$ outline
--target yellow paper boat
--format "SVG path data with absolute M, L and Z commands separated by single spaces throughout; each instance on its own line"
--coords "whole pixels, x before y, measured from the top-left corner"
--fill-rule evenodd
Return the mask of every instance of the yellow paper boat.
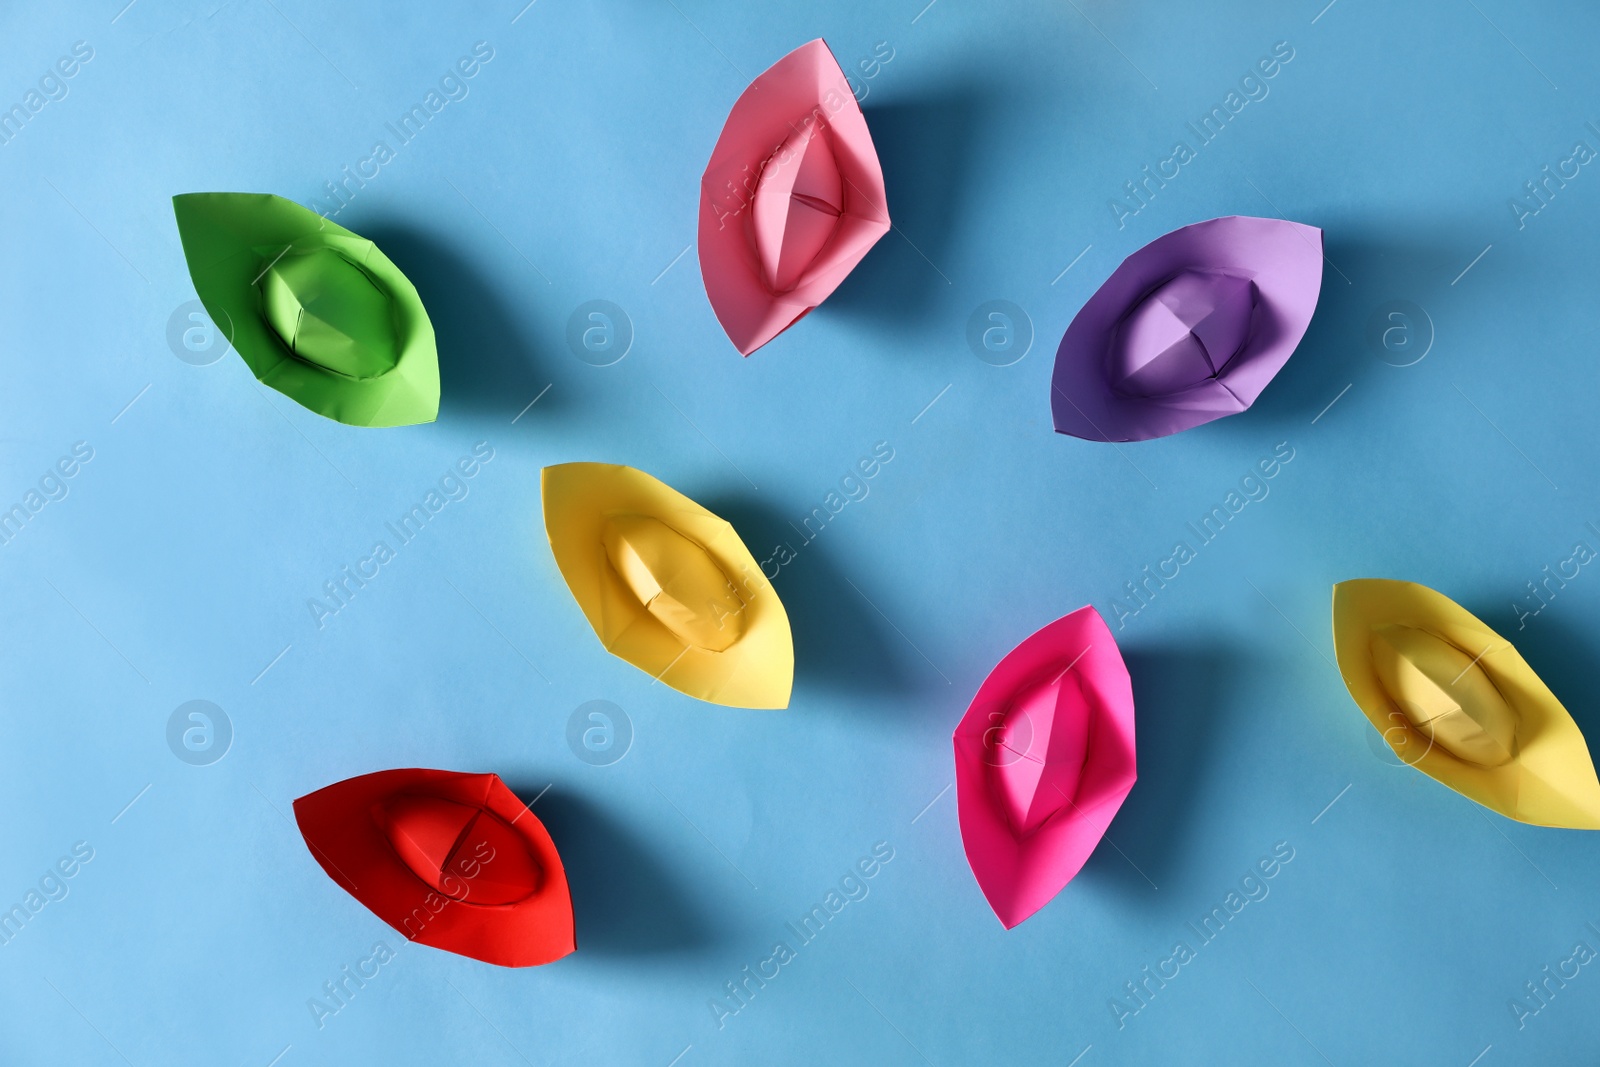
M 1336 584 L 1333 590 L 1333 634 L 1339 669 L 1353 699 L 1402 760 L 1463 795 L 1510 818 L 1530 824 L 1600 830 L 1600 784 L 1583 735 L 1571 716 L 1510 643 L 1445 595 L 1413 582 L 1360 578 Z
M 543 468 L 541 482 L 545 527 L 557 565 L 589 623 L 609 651 L 670 686 L 693 697 L 723 705 L 753 708 L 785 708 L 793 681 L 793 637 L 785 609 L 752 555 L 729 523 L 648 474 L 628 466 L 596 463 L 569 463 Z

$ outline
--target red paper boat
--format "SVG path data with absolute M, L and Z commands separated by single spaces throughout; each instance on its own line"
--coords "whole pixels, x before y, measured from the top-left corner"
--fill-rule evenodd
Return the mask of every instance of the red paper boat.
M 424 769 L 395 769 L 346 779 L 294 801 L 297 823 L 314 857 L 336 883 L 410 940 L 501 966 L 518 967 L 549 963 L 576 949 L 570 892 L 561 860 L 546 829 L 496 775 Z
M 1015 927 L 1052 899 L 1077 874 L 1101 838 L 1135 782 L 1134 708 L 1130 679 L 1114 638 L 1096 609 L 1088 605 L 1042 628 L 1005 656 L 985 680 L 953 735 L 960 828 L 968 861 L 991 908 L 1007 929 Z
M 867 125 L 845 76 L 825 42 L 818 38 L 796 49 L 757 77 L 737 100 L 725 124 L 703 176 L 698 245 L 705 289 L 719 322 L 741 353 L 748 356 L 822 302 L 890 228 L 882 171 Z

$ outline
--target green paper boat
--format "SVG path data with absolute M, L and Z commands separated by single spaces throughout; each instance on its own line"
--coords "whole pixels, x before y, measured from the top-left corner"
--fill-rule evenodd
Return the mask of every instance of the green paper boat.
M 193 193 L 173 197 L 175 215 L 192 281 L 207 312 L 259 380 L 316 413 L 345 424 L 374 427 L 429 423 L 437 417 L 440 389 L 434 330 L 415 288 L 401 271 L 371 242 L 289 200 L 269 194 Z

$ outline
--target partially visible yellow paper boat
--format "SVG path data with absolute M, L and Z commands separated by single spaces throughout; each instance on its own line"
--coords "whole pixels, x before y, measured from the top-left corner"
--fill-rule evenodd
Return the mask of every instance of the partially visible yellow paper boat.
M 557 565 L 589 623 L 609 651 L 675 689 L 702 700 L 729 706 L 770 709 L 787 708 L 793 679 L 793 637 L 785 609 L 752 555 L 729 523 L 648 474 L 628 466 L 596 463 L 569 463 L 543 468 L 541 482 L 545 527 Z
M 1339 669 L 1355 702 L 1401 759 L 1463 795 L 1510 818 L 1530 824 L 1600 830 L 1600 782 L 1582 733 L 1567 711 L 1508 641 L 1446 596 L 1414 582 L 1361 578 L 1333 586 L 1333 634 Z

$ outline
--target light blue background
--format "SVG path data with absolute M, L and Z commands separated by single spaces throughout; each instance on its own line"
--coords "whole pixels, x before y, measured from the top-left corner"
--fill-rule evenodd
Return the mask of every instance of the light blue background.
M 0 954 L 0 1061 L 9 1064 L 640 1064 L 1591 1063 L 1600 1033 L 1600 968 L 1585 967 L 1520 1029 L 1507 1001 L 1583 942 L 1600 949 L 1600 838 L 1507 822 L 1386 758 L 1330 665 L 1329 586 L 1358 575 L 1413 578 L 1449 594 L 1511 637 L 1594 738 L 1600 577 L 1587 568 L 1521 629 L 1512 603 L 1580 540 L 1600 549 L 1594 305 L 1600 168 L 1587 166 L 1520 230 L 1508 200 L 1600 125 L 1599 16 L 1590 4 L 1464 0 L 1166 4 L 1125 0 L 753 4 L 691 0 L 414 5 L 96 0 L 0 13 L 0 102 L 9 107 L 79 39 L 95 57 L 2 148 L 0 496 L 8 507 L 80 439 L 95 457 L 0 554 L 3 599 L 0 902 L 16 901 L 78 840 L 95 856 Z M 495 57 L 338 217 L 383 247 L 418 286 L 437 327 L 445 395 L 437 424 L 376 432 L 326 422 L 257 384 L 237 357 L 191 367 L 165 343 L 168 316 L 193 297 L 168 197 L 194 190 L 269 191 L 310 203 L 480 39 Z M 1087 602 L 1101 610 L 1281 441 L 1296 457 L 1179 577 L 1118 632 L 1138 697 L 1139 782 L 1084 872 L 1039 915 L 1006 933 L 985 906 L 959 844 L 949 734 L 988 668 L 1035 628 Z M 798 676 L 787 712 L 725 710 L 671 692 L 603 651 L 559 579 L 540 528 L 538 468 L 579 458 L 637 464 L 729 517 L 761 559 L 881 440 L 896 457 L 775 582 L 794 624 Z M 1176 226 L 1228 213 L 1279 214 L 1326 228 L 1329 269 L 1306 342 L 1250 413 L 1157 442 L 1116 448 L 1052 434 L 1047 389 L 1054 346 L 1076 309 L 1127 253 Z M 887 41 L 895 57 L 864 85 L 896 226 L 820 311 L 745 361 L 712 317 L 692 250 L 700 174 L 731 103 L 759 70 L 820 35 L 849 69 Z M 550 967 L 508 971 L 401 941 L 321 873 L 287 818 L 293 798 L 350 775 L 412 764 L 499 773 L 534 804 L 563 852 L 572 882 L 580 950 Z M 397 559 L 320 631 L 305 603 L 480 440 L 495 458 Z M 1270 889 L 1120 1030 L 1108 1004 L 1279 841 L 1295 850 Z M 812 944 L 720 1029 L 708 1004 L 880 840 L 895 857 Z M 1122 230 L 1107 203 L 1283 40 L 1295 59 Z M 564 741 L 569 714 L 593 698 L 616 702 L 637 730 L 631 752 L 608 768 L 581 763 Z M 564 341 L 568 315 L 590 298 L 626 308 L 637 337 L 621 363 L 590 367 Z M 997 298 L 1025 307 L 1038 336 L 1015 366 L 986 365 L 964 340 L 972 309 Z M 191 698 L 224 707 L 236 736 L 220 763 L 190 767 L 166 747 L 167 717 Z M 1426 308 L 1437 338 L 1421 363 L 1397 369 L 1366 338 L 1374 310 L 1399 298 Z M 306 1001 L 381 938 L 399 955 L 319 1030 Z

